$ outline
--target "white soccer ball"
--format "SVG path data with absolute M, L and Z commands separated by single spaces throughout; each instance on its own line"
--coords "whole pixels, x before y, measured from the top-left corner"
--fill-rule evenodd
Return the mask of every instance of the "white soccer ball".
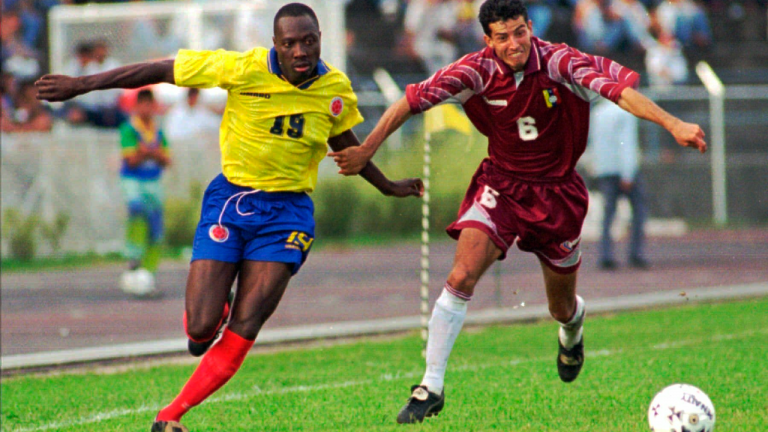
M 146 269 L 140 268 L 138 269 L 124 272 L 121 276 L 120 285 L 121 289 L 126 293 L 138 296 L 145 296 L 153 294 L 156 291 L 154 275 Z
M 702 391 L 694 386 L 686 384 L 673 384 L 663 389 L 653 398 L 648 411 L 648 418 L 650 430 L 654 432 L 713 432 L 715 423 L 715 409 L 709 397 Z

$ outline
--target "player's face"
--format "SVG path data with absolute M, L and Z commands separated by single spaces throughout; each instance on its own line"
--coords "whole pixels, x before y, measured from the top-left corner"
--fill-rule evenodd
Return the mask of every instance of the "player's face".
M 321 34 L 317 26 L 311 18 L 307 16 L 292 17 L 286 16 L 281 18 L 278 22 L 273 40 L 280 64 L 280 68 L 288 81 L 294 84 L 298 84 L 312 77 L 315 73 L 316 67 L 320 57 L 320 40 Z
M 152 101 L 142 100 L 137 102 L 134 109 L 135 114 L 139 117 L 143 119 L 148 120 L 152 117 L 155 111 L 155 103 Z
M 526 23 L 523 17 L 520 16 L 514 19 L 509 19 L 505 21 L 500 21 L 490 24 L 491 36 L 484 35 L 484 39 L 487 45 L 493 49 L 498 57 L 508 65 L 515 71 L 518 72 L 523 70 L 529 57 L 531 49 L 532 25 L 530 20 Z

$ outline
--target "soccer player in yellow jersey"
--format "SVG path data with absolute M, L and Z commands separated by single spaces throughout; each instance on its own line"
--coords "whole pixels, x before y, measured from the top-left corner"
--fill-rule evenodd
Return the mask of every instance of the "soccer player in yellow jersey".
M 280 8 L 274 19 L 273 49 L 256 48 L 244 53 L 181 50 L 175 59 L 129 65 L 92 76 L 72 77 L 57 75 L 44 76 L 37 82 L 38 98 L 53 101 L 63 101 L 94 90 L 114 88 L 134 88 L 161 82 L 196 88 L 220 87 L 229 91 L 220 131 L 223 173 L 213 180 L 206 191 L 195 239 L 186 290 L 186 310 L 184 320 L 191 354 L 205 356 L 177 398 L 158 413 L 152 427 L 154 432 L 182 432 L 188 430 L 179 423 L 182 416 L 225 384 L 238 370 L 263 324 L 275 310 L 292 275 L 296 273 L 306 258 L 314 238 L 313 203 L 307 194 L 315 188 L 318 164 L 327 152 L 326 142 L 335 152 L 359 143 L 351 128 L 362 121 L 349 80 L 343 73 L 320 60 L 320 33 L 317 19 L 312 9 L 302 4 L 292 3 Z M 422 195 L 424 187 L 418 178 L 391 182 L 370 162 L 359 174 L 384 194 L 401 197 Z M 238 285 L 230 313 L 228 299 L 232 284 L 237 276 Z M 217 343 L 212 342 L 223 328 L 223 333 Z

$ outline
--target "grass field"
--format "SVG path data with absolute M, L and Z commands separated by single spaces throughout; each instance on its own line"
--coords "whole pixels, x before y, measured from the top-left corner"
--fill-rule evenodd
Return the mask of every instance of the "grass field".
M 683 382 L 694 384 L 708 393 L 716 406 L 718 431 L 768 432 L 768 298 L 729 303 L 693 304 L 683 307 L 588 318 L 586 332 L 587 362 L 580 378 L 569 386 L 558 381 L 555 365 L 556 326 L 552 321 L 537 324 L 466 329 L 458 340 L 448 369 L 445 412 L 419 426 L 404 427 L 393 424 L 397 412 L 408 396 L 409 386 L 419 381 L 424 368 L 416 335 L 250 355 L 238 375 L 208 402 L 188 413 L 183 422 L 194 431 L 401 431 L 406 429 L 444 431 L 646 431 L 646 410 L 654 393 L 670 383 Z M 147 431 L 158 408 L 173 398 L 195 366 L 170 364 L 119 371 L 12 377 L 2 381 L 2 431 Z

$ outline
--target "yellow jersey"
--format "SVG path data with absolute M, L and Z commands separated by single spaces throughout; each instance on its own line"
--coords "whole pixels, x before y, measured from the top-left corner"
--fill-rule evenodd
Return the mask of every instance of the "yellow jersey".
M 222 172 L 229 181 L 237 185 L 272 192 L 312 192 L 316 186 L 318 165 L 327 152 L 327 142 L 330 137 L 337 136 L 363 121 L 357 106 L 357 99 L 345 74 L 320 60 L 317 66 L 318 74 L 300 85 L 293 85 L 284 79 L 274 49 L 256 48 L 246 52 L 180 50 L 175 58 L 174 73 L 176 86 L 203 88 L 219 87 L 228 91 L 228 97 L 220 128 L 220 144 L 222 159 Z

